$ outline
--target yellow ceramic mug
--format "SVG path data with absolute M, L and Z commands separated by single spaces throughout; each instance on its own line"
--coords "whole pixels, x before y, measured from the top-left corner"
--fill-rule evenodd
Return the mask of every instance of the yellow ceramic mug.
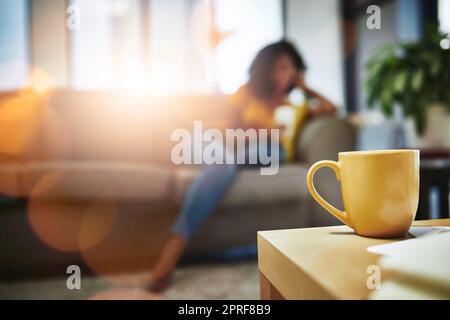
M 310 168 L 307 177 L 307 185 L 310 193 L 319 204 L 333 215 L 348 226 L 354 229 L 356 233 L 363 236 L 387 238 L 400 237 L 408 231 L 414 219 L 418 205 L 419 191 L 419 150 L 385 150 L 379 151 L 339 152 L 339 161 L 319 161 Z M 328 203 L 317 193 L 313 183 L 313 178 L 316 171 L 323 167 L 329 167 L 334 171 L 337 179 L 341 184 L 341 192 L 345 211 L 341 211 Z

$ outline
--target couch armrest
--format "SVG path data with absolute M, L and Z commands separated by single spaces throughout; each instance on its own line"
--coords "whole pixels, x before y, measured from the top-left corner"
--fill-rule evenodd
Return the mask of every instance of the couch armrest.
M 300 134 L 297 144 L 297 150 L 298 160 L 307 164 L 308 165 L 320 160 L 337 160 L 338 153 L 344 151 L 351 151 L 355 149 L 356 145 L 356 128 L 348 121 L 344 119 L 340 119 L 333 116 L 328 116 L 310 120 L 306 122 Z

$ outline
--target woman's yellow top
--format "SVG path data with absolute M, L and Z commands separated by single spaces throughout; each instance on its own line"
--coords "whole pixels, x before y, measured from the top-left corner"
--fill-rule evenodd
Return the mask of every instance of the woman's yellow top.
M 251 128 L 258 129 L 269 129 L 276 128 L 276 124 L 274 120 L 274 112 L 262 101 L 258 98 L 249 90 L 248 86 L 245 85 L 240 87 L 236 93 L 231 96 L 231 103 L 233 115 L 235 116 L 235 121 L 234 126 L 245 129 Z
M 252 93 L 248 87 L 249 86 L 243 85 L 230 99 L 231 105 L 233 109 L 233 113 L 235 117 L 235 126 L 240 128 L 247 129 L 251 128 L 258 129 L 269 129 L 278 128 L 275 121 L 274 110 Z M 286 160 L 290 162 L 295 159 L 295 147 L 297 142 L 301 127 L 306 118 L 308 109 L 306 104 L 295 106 L 286 101 L 286 105 L 289 105 L 295 108 L 295 115 L 293 123 L 293 128 L 289 135 L 285 135 L 280 138 L 286 155 Z

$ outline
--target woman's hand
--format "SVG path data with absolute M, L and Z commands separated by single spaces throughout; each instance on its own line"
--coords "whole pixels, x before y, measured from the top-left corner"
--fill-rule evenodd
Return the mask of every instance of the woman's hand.
M 307 95 L 314 99 L 318 102 L 318 107 L 309 109 L 309 116 L 317 116 L 325 114 L 334 114 L 337 108 L 332 102 L 324 97 L 317 92 L 311 89 L 306 85 L 305 81 L 304 72 L 300 72 L 297 82 L 297 87 L 303 91 Z

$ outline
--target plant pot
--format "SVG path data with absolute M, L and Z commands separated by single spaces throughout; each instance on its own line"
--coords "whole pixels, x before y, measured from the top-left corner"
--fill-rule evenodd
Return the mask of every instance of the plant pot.
M 450 148 L 450 114 L 444 106 L 437 104 L 427 107 L 427 120 L 425 132 L 423 136 L 419 136 L 416 131 L 413 119 L 408 118 L 405 123 L 407 143 L 409 147 L 418 148 Z

